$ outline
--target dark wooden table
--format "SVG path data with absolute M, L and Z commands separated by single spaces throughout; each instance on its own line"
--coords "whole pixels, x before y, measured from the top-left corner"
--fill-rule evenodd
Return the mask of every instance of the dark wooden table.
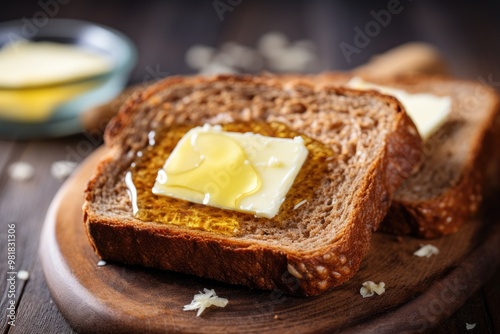
M 222 22 L 214 7 L 214 1 L 77 1 L 40 1 L 53 4 L 47 11 L 35 1 L 12 1 L 3 3 L 0 12 L 0 22 L 25 18 L 30 19 L 42 11 L 54 17 L 77 18 L 108 25 L 125 33 L 136 43 L 139 51 L 138 63 L 131 76 L 130 83 L 136 83 L 151 79 L 151 69 L 159 76 L 193 72 L 184 61 L 186 50 L 195 43 L 217 46 L 226 41 L 234 41 L 253 47 L 261 35 L 272 30 L 282 31 L 293 40 L 307 38 L 318 44 L 319 70 L 339 69 L 345 70 L 365 62 L 373 55 L 407 41 L 417 40 L 429 42 L 437 46 L 449 62 L 452 72 L 459 77 L 488 82 L 500 90 L 500 5 L 496 2 L 479 2 L 451 1 L 439 4 L 429 1 L 400 1 L 401 12 L 392 16 L 390 22 L 353 54 L 349 63 L 340 48 L 342 41 L 354 45 L 355 27 L 364 28 L 366 24 L 374 19 L 371 12 L 386 9 L 393 1 L 334 2 L 318 1 L 231 1 L 240 4 L 223 13 Z M 0 333 L 73 333 L 71 329 L 59 312 L 52 300 L 44 279 L 38 255 L 39 239 L 44 217 L 48 206 L 62 182 L 50 174 L 51 163 L 58 160 L 81 161 L 99 145 L 98 140 L 86 133 L 63 138 L 25 141 L 0 139 L 0 248 L 3 254 L 0 263 L 2 298 L 0 304 Z M 435 333 L 500 333 L 500 269 L 494 276 L 445 322 L 435 329 Z M 8 301 L 6 290 L 8 224 L 15 224 L 16 246 L 16 270 L 28 270 L 30 276 L 28 281 L 17 280 L 17 316 L 15 326 L 7 326 L 6 310 Z M 25 161 L 35 166 L 35 178 L 23 183 L 10 179 L 7 172 L 8 166 L 15 161 Z M 466 323 L 477 325 L 473 330 L 466 331 Z

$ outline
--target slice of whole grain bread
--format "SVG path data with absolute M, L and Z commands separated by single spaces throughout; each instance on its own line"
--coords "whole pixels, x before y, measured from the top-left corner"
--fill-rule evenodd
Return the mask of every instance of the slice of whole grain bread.
M 492 89 L 478 82 L 449 79 L 409 77 L 390 82 L 393 87 L 411 92 L 428 92 L 441 96 L 450 96 L 452 100 L 452 108 L 445 124 L 433 135 L 424 142 L 425 157 L 419 171 L 405 181 L 395 194 L 392 207 L 383 225 L 383 229 L 400 233 L 411 233 L 427 238 L 434 238 L 456 232 L 463 223 L 478 211 L 483 197 L 490 187 L 498 182 L 499 162 L 498 148 L 500 131 L 498 97 Z
M 492 89 L 483 83 L 444 77 L 415 75 L 381 80 L 373 77 L 365 77 L 368 82 L 404 90 L 413 93 L 428 93 L 440 96 L 450 96 L 452 100 L 452 108 L 445 124 L 424 142 L 424 155 L 423 163 L 418 172 L 406 180 L 396 192 L 388 215 L 381 226 L 381 230 L 399 234 L 412 234 L 426 238 L 434 238 L 456 232 L 462 224 L 478 210 L 483 196 L 490 189 L 498 185 L 500 169 L 500 149 L 500 120 L 498 96 Z M 308 79 L 321 86 L 328 85 L 340 86 L 348 82 L 353 76 L 345 73 L 327 73 Z
M 278 81 L 256 77 L 221 76 L 213 78 L 193 77 L 176 77 L 167 79 L 130 98 L 107 128 L 104 138 L 109 151 L 99 164 L 85 191 L 84 222 L 89 239 L 96 253 L 104 260 L 171 270 L 262 289 L 278 289 L 295 295 L 315 295 L 342 283 L 354 275 L 369 247 L 371 236 L 389 209 L 393 193 L 420 162 L 422 154 L 421 142 L 414 125 L 396 99 L 373 92 L 362 92 L 340 88 L 321 88 L 302 82 L 284 84 Z M 327 169 L 319 174 L 319 182 L 302 194 L 288 196 L 280 209 L 293 207 L 304 195 L 309 200 L 297 209 L 288 209 L 283 220 L 256 218 L 252 215 L 213 208 L 214 217 L 239 216 L 240 227 L 235 235 L 227 235 L 170 224 L 139 220 L 134 215 L 124 179 L 138 153 L 149 145 L 148 133 L 166 132 L 177 124 L 218 124 L 253 120 L 283 123 L 292 130 L 321 142 L 334 153 L 324 161 Z M 190 208 L 200 208 L 200 204 L 190 204 Z M 297 179 L 292 188 L 299 186 Z

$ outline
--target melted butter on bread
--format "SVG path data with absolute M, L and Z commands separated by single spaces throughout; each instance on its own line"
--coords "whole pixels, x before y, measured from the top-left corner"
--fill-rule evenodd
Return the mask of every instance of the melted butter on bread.
M 155 195 L 151 190 L 158 176 L 158 171 L 162 169 L 178 143 L 194 125 L 175 125 L 167 129 L 149 132 L 148 139 L 149 145 L 137 154 L 125 176 L 125 183 L 127 187 L 131 204 L 131 210 L 135 218 L 146 221 L 179 226 L 230 235 L 238 234 L 246 220 L 253 219 L 253 215 L 235 210 L 228 210 L 174 198 L 169 196 Z M 335 154 L 331 148 L 307 136 L 296 132 L 281 123 L 275 122 L 267 123 L 260 121 L 227 123 L 221 126 L 224 131 L 235 132 L 242 134 L 250 132 L 269 137 L 293 139 L 298 136 L 302 138 L 309 153 L 295 180 L 278 212 L 273 218 L 259 218 L 278 226 L 284 226 L 296 220 L 303 209 L 307 210 L 308 203 L 315 200 L 317 185 L 327 181 L 328 176 L 327 171 L 331 162 L 331 157 Z M 277 156 L 271 159 L 262 159 L 260 164 L 255 169 L 262 168 L 266 165 L 273 168 L 282 164 Z M 301 200 L 304 204 L 298 209 L 293 209 Z
M 161 170 L 159 170 L 157 179 L 152 190 L 154 194 L 163 195 L 220 208 L 255 214 L 260 217 L 273 218 L 277 213 L 305 160 L 309 153 L 301 137 L 289 138 L 274 138 L 248 132 L 244 133 L 226 132 L 219 126 L 207 125 L 193 128 L 181 139 Z

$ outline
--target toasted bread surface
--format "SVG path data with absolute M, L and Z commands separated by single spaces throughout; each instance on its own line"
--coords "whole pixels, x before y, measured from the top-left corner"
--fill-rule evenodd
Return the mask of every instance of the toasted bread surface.
M 172 77 L 152 86 L 128 100 L 108 127 L 104 138 L 110 151 L 99 164 L 85 191 L 84 220 L 89 239 L 97 254 L 105 260 L 177 271 L 262 289 L 277 289 L 296 295 L 315 295 L 342 283 L 354 275 L 369 247 L 371 235 L 388 211 L 394 192 L 415 169 L 422 157 L 421 141 L 414 125 L 396 99 L 373 92 L 363 92 L 331 87 L 322 88 L 301 81 L 285 83 L 267 78 L 240 76 L 219 76 L 214 78 L 192 77 Z M 134 217 L 124 178 L 137 153 L 148 145 L 148 133 L 166 131 L 176 124 L 219 124 L 252 120 L 282 123 L 291 129 L 327 145 L 333 153 L 327 164 L 328 168 L 318 185 L 309 191 L 308 202 L 295 210 L 286 220 L 279 222 L 238 213 L 241 219 L 239 232 L 234 235 L 225 235 L 176 225 L 140 220 Z M 224 210 L 214 208 L 214 215 L 225 215 Z

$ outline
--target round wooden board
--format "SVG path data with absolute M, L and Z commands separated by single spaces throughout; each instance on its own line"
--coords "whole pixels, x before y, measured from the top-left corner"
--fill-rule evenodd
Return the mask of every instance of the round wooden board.
M 455 235 L 427 242 L 438 247 L 441 253 L 429 258 L 418 258 L 412 254 L 425 241 L 408 237 L 398 241 L 394 236 L 378 233 L 374 234 L 370 251 L 363 261 L 360 269 L 350 281 L 317 297 L 302 298 L 285 295 L 277 291 L 260 291 L 176 273 L 109 263 L 101 267 L 97 266 L 98 258 L 94 253 L 87 239 L 82 220 L 82 192 L 91 173 L 104 149 L 100 149 L 90 156 L 60 190 L 54 199 L 46 218 L 41 240 L 40 252 L 46 280 L 55 301 L 63 315 L 77 332 L 100 333 L 160 333 L 169 332 L 192 333 L 303 333 L 318 332 L 367 333 L 420 332 L 431 328 L 450 315 L 478 288 L 492 275 L 500 259 L 500 225 L 491 223 L 495 219 L 484 214 L 481 220 L 471 220 Z M 205 288 L 213 288 L 219 296 L 227 298 L 229 302 L 225 308 L 210 307 L 198 318 L 194 311 L 184 312 L 182 306 L 190 303 L 194 294 Z M 386 293 L 363 299 L 359 292 L 362 283 L 369 280 L 386 283 Z

